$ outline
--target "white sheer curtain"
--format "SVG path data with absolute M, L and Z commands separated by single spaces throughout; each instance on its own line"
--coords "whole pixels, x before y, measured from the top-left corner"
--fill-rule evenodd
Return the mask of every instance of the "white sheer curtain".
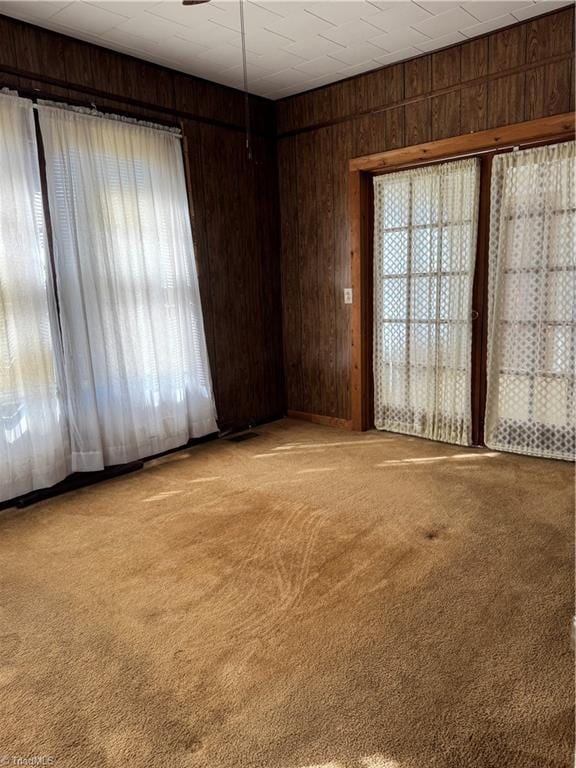
M 3 92 L 0 96 L 0 500 L 6 500 L 39 488 L 51 485 L 64 478 L 68 471 L 68 441 L 57 367 L 59 344 L 52 283 L 50 273 L 32 106 L 31 101 Z
M 378 176 L 374 180 L 374 400 L 376 428 L 465 445 L 471 442 L 470 370 L 471 364 L 471 303 L 476 242 L 479 183 L 479 163 L 476 158 Z
M 73 470 L 98 470 L 105 465 L 118 464 L 180 446 L 188 440 L 217 430 L 194 255 L 180 139 L 174 132 L 42 104 L 38 110 L 45 151 L 50 210 L 53 224 L 55 263 L 63 339 Z
M 503 154 L 495 157 L 493 165 L 491 199 L 490 266 L 486 443 L 491 448 L 558 459 L 574 459 L 576 410 L 575 389 L 576 342 L 576 190 L 575 176 L 576 143 L 561 144 Z

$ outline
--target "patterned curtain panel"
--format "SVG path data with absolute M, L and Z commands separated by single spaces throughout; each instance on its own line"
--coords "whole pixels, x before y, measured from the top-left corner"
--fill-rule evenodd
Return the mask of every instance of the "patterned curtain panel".
M 574 460 L 575 454 L 576 281 L 575 231 L 576 225 L 575 142 L 561 144 L 505 154 L 496 157 L 493 164 L 491 210 L 488 373 L 488 393 L 486 417 L 486 444 L 495 449 L 552 458 Z
M 379 176 L 374 179 L 374 390 L 375 424 L 378 429 L 404 433 L 469 446 L 471 438 L 470 370 L 471 366 L 471 306 L 474 263 L 476 247 L 479 182 L 479 160 L 469 159 Z

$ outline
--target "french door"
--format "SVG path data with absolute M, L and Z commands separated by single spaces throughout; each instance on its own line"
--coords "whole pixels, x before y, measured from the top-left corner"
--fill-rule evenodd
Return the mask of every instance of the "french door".
M 576 451 L 576 400 L 575 396 L 576 334 L 576 146 L 574 141 L 496 156 L 493 161 L 489 275 L 490 279 L 488 338 L 488 383 L 485 442 L 492 448 L 552 458 L 574 459 Z
M 480 441 L 495 449 L 561 459 L 574 459 L 576 450 L 575 395 L 576 342 L 576 143 L 570 142 L 491 154 L 491 162 L 484 163 L 482 188 L 485 200 L 480 201 L 480 158 L 456 160 L 373 176 L 373 356 L 374 424 L 376 428 L 465 445 Z M 477 266 L 475 305 L 487 319 L 487 344 L 479 325 L 473 339 L 473 290 Z M 487 369 L 472 388 L 472 343 L 478 360 L 488 358 Z M 478 243 L 478 220 L 481 206 L 485 233 Z M 488 296 L 480 289 L 488 262 Z M 480 401 L 484 392 L 483 375 L 487 381 L 486 403 Z M 478 416 L 485 409 L 485 432 Z
M 382 429 L 467 445 L 471 442 L 471 403 L 470 398 L 472 291 L 476 244 L 479 177 L 479 161 L 473 158 L 374 177 L 374 393 L 375 427 Z

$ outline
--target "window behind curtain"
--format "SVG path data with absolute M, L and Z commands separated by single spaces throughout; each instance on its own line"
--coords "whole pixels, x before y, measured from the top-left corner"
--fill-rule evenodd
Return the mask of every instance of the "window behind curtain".
M 491 197 L 490 275 L 488 353 L 488 388 L 486 422 L 486 444 L 492 448 L 554 458 L 575 459 L 576 274 L 576 225 L 575 142 L 561 144 L 500 155 L 494 158 Z
M 471 297 L 476 243 L 479 165 L 475 158 L 378 176 L 374 180 L 374 388 L 375 424 L 377 428 L 461 444 L 470 444 Z
M 59 374 L 60 349 L 46 237 L 32 103 L 9 93 L 0 93 L 0 500 L 5 500 L 55 483 L 64 478 L 68 470 L 68 441 Z
M 53 224 L 56 276 L 58 285 L 72 440 L 72 460 L 75 470 L 92 470 L 169 450 L 217 429 L 194 256 L 180 140 L 173 132 L 44 105 L 38 109 L 45 151 L 50 208 Z

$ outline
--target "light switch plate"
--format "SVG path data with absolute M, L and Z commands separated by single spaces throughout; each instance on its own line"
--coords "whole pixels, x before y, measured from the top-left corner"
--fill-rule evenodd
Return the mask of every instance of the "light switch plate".
M 344 288 L 344 303 L 347 304 L 352 304 L 353 302 L 353 293 L 352 288 Z

